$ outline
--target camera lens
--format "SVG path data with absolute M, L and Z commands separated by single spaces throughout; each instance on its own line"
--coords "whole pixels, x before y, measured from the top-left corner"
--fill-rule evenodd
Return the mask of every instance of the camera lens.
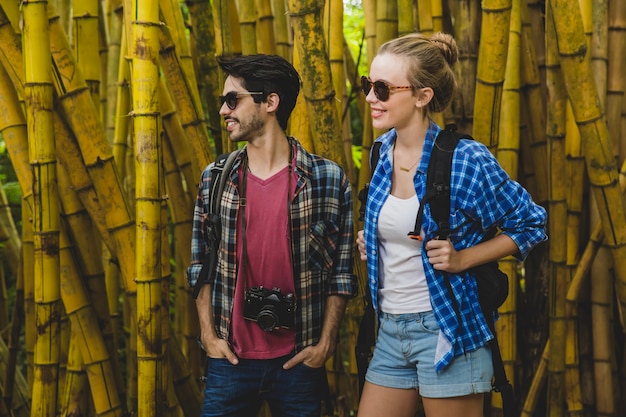
M 257 322 L 260 327 L 265 331 L 271 331 L 279 324 L 278 318 L 272 306 L 264 306 L 258 314 L 257 317 Z

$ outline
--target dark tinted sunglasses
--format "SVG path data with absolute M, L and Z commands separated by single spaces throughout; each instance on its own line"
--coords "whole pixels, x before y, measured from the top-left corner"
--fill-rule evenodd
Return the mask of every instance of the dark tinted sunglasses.
M 361 88 L 365 95 L 367 96 L 372 88 L 373 87 L 375 96 L 381 101 L 387 101 L 389 98 L 390 92 L 397 90 L 403 90 L 412 89 L 412 86 L 394 86 L 385 82 L 380 80 L 373 82 L 367 76 L 361 76 Z
M 238 104 L 239 96 L 244 95 L 254 95 L 263 94 L 263 92 L 243 92 L 231 91 L 224 95 L 220 96 L 221 106 L 225 103 L 230 110 L 235 110 Z

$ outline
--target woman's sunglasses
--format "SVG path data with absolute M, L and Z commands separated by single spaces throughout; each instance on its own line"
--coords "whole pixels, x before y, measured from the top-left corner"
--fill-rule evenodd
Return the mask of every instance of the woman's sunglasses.
M 380 80 L 373 82 L 366 76 L 361 76 L 361 88 L 365 95 L 367 96 L 372 88 L 373 87 L 375 96 L 381 101 L 387 101 L 389 98 L 390 92 L 397 90 L 405 90 L 412 89 L 412 86 L 394 86 Z
M 230 110 L 235 110 L 238 104 L 239 96 L 244 95 L 254 95 L 263 94 L 263 92 L 243 92 L 231 91 L 224 95 L 220 96 L 221 106 L 225 103 Z

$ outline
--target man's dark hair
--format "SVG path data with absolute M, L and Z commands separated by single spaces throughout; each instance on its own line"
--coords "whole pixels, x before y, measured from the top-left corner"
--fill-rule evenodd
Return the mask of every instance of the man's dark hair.
M 257 103 L 264 101 L 270 93 L 276 93 L 281 99 L 276 113 L 277 119 L 282 129 L 286 130 L 288 120 L 295 106 L 300 87 L 300 77 L 292 64 L 282 57 L 277 55 L 254 54 L 239 56 L 221 56 L 217 57 L 218 64 L 226 74 L 242 80 L 242 86 L 252 92 L 263 92 L 263 95 L 252 95 L 253 100 Z

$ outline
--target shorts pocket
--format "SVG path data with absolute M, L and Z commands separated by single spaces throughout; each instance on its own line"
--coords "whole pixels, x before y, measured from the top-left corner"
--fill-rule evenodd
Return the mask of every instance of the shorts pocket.
M 431 312 L 423 316 L 421 323 L 424 329 L 429 332 L 434 334 L 438 334 L 440 330 L 440 328 L 438 324 L 435 315 Z

